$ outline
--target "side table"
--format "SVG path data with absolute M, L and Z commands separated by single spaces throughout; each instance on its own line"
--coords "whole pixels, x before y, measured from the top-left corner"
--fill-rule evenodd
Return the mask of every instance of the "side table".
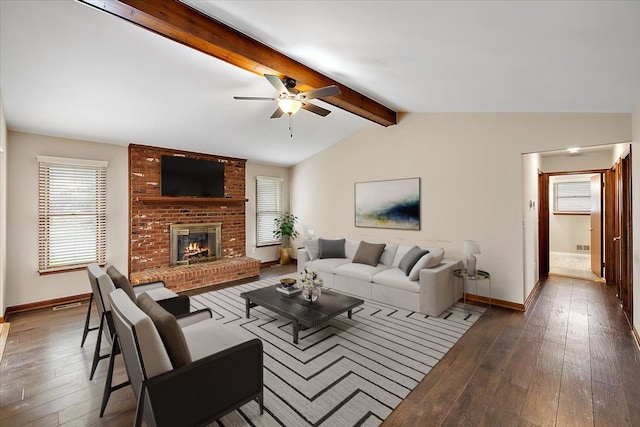
M 489 286 L 489 313 L 491 313 L 491 308 L 492 304 L 491 297 L 491 277 L 489 273 L 481 270 L 476 270 L 476 275 L 469 275 L 466 269 L 458 269 L 454 271 L 454 276 L 463 279 L 463 300 L 466 305 L 466 281 L 471 280 L 475 281 L 476 285 L 476 297 L 478 294 L 478 280 L 488 280 Z

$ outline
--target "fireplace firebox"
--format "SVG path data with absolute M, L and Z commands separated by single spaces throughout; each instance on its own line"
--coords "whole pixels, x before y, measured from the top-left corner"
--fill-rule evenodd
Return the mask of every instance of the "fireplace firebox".
M 184 265 L 203 262 L 214 261 L 221 258 L 221 223 L 202 223 L 198 224 L 170 224 L 170 265 Z

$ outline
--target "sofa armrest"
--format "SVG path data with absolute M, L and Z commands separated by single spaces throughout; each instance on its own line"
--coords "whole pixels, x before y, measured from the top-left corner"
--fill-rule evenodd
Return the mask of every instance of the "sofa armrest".
M 211 319 L 213 314 L 209 308 L 199 310 L 181 315 L 175 316 L 177 320 L 180 327 L 185 327 L 189 325 L 197 323 L 204 320 Z
M 421 313 L 436 317 L 438 316 L 462 297 L 459 293 L 458 287 L 454 279 L 453 271 L 462 267 L 462 261 L 455 259 L 443 259 L 440 265 L 433 268 L 427 268 L 420 270 L 419 276 L 420 292 L 420 301 Z
M 305 265 L 310 259 L 309 255 L 306 249 L 304 248 L 299 248 L 297 252 L 297 271 L 300 273 L 304 271 Z
M 198 360 L 180 368 L 152 378 L 144 382 L 141 392 L 141 399 L 148 399 L 157 426 L 202 425 L 212 422 L 253 399 L 258 399 L 262 410 L 263 384 L 263 353 L 262 342 L 256 338 Z M 144 408 L 147 402 L 141 402 Z

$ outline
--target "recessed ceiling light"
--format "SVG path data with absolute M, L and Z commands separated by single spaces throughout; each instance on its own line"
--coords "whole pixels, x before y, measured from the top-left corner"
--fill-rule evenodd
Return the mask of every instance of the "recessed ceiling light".
M 578 147 L 571 147 L 573 148 L 568 148 L 567 151 L 571 154 L 576 154 L 580 152 L 580 148 Z

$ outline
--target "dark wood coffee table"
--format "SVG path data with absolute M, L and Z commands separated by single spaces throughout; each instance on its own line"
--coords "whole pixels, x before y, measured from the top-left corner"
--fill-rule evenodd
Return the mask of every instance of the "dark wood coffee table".
M 310 303 L 304 300 L 301 294 L 290 296 L 284 295 L 276 291 L 277 285 L 276 285 L 242 293 L 240 296 L 246 300 L 246 317 L 250 318 L 250 308 L 258 306 L 264 307 L 292 321 L 293 343 L 298 344 L 298 332 L 324 323 L 340 314 L 347 312 L 348 317 L 351 318 L 353 308 L 363 304 L 363 300 L 324 289 L 319 299 L 315 303 Z

